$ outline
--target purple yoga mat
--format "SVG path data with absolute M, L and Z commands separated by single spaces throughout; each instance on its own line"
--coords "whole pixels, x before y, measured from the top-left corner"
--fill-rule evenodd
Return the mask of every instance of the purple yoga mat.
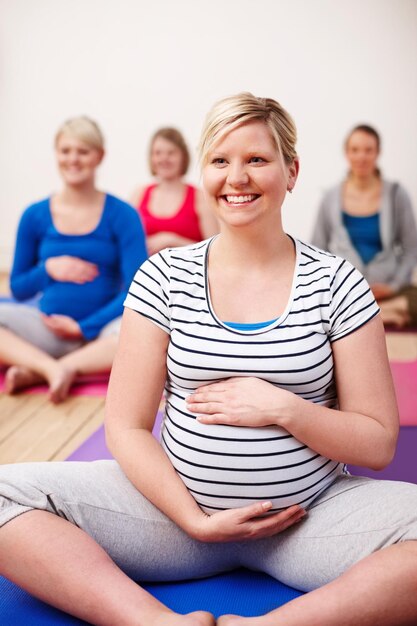
M 67 458 L 67 461 L 90 461 L 107 459 L 111 459 L 112 456 L 106 445 L 105 439 L 104 426 L 100 426 L 84 443 Z M 153 430 L 153 435 L 159 440 L 159 436 L 164 412 L 158 411 Z
M 416 453 L 417 447 L 417 426 L 402 426 L 400 430 L 396 453 L 392 462 L 383 470 L 377 471 L 358 466 L 349 466 L 349 470 L 351 474 L 379 479 L 398 480 L 408 482 L 417 483 L 417 457 Z

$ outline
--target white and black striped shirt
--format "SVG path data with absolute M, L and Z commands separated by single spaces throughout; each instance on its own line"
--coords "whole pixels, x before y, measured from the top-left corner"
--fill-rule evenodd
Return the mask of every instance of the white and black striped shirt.
M 291 294 L 285 312 L 268 326 L 257 330 L 241 331 L 230 328 L 217 318 L 210 301 L 207 276 L 207 260 L 211 239 L 198 244 L 165 250 L 153 256 L 140 267 L 132 283 L 125 304 L 151 320 L 170 335 L 167 361 L 166 410 L 161 435 L 161 442 L 174 467 L 200 506 L 207 512 L 242 506 L 256 501 L 271 500 L 275 511 L 297 503 L 306 508 L 344 469 L 343 464 L 319 455 L 280 427 L 254 428 L 200 424 L 186 408 L 185 398 L 202 384 L 238 376 L 255 376 L 316 403 L 337 408 L 331 343 L 358 329 L 379 312 L 366 280 L 349 262 L 295 240 L 297 257 Z

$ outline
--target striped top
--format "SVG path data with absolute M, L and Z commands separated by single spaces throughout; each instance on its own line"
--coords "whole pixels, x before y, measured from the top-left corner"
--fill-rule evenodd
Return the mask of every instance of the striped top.
M 267 327 L 247 332 L 230 328 L 218 319 L 211 304 L 207 273 L 207 259 L 212 239 L 189 246 L 164 250 L 148 259 L 138 270 L 124 304 L 145 316 L 170 335 L 167 360 L 166 407 L 160 440 L 174 467 L 201 508 L 208 513 L 224 509 L 243 506 L 257 501 L 272 500 L 274 512 L 297 503 L 307 507 L 344 469 L 344 465 L 318 454 L 278 426 L 258 428 L 200 424 L 186 408 L 185 398 L 201 385 L 235 376 L 256 376 L 315 403 L 337 408 L 331 343 L 358 329 L 378 313 L 378 308 L 367 283 L 360 273 L 347 261 L 296 240 L 296 262 L 291 293 L 285 311 Z

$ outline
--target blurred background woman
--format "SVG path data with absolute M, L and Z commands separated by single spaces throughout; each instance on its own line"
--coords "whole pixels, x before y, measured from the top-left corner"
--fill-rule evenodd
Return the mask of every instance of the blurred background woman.
M 156 183 L 137 189 L 131 199 L 131 204 L 136 207 L 142 219 L 146 234 L 147 247 L 150 254 L 156 253 L 165 248 L 181 246 L 191 244 L 210 237 L 218 231 L 216 220 L 210 211 L 206 208 L 201 191 L 183 181 L 190 162 L 189 152 L 182 134 L 174 128 L 161 128 L 155 132 L 150 142 L 149 155 L 149 165 L 151 173 L 156 179 Z
M 400 184 L 387 181 L 382 176 L 377 164 L 381 145 L 380 135 L 372 126 L 358 125 L 349 134 L 345 142 L 345 153 L 349 166 L 348 174 L 345 180 L 328 191 L 321 202 L 312 240 L 314 245 L 347 259 L 365 275 L 380 306 L 384 322 L 400 327 L 410 324 L 417 325 L 417 289 L 411 285 L 413 271 L 417 263 L 417 231 L 410 196 Z
M 4 302 L 0 306 L 0 363 L 10 366 L 6 373 L 5 390 L 9 393 L 40 382 L 48 382 L 51 400 L 56 403 L 65 399 L 76 375 L 110 370 L 115 351 L 125 292 L 137 268 L 147 257 L 143 230 L 137 214 L 132 207 L 115 197 L 97 189 L 95 182 L 96 171 L 104 156 L 104 140 L 98 125 L 87 117 L 77 117 L 64 123 L 56 134 L 55 143 L 56 158 L 63 185 L 59 192 L 28 207 L 20 220 L 11 275 L 11 290 L 16 300 L 24 301 L 40 294 L 37 307 Z

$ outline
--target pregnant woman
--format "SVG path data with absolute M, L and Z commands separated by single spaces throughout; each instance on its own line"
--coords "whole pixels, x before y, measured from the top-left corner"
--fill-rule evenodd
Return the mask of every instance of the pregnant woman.
M 389 181 L 382 177 L 378 164 L 381 142 L 379 134 L 372 126 L 358 125 L 350 132 L 345 142 L 345 154 L 349 167 L 346 179 L 326 192 L 322 200 L 316 222 L 312 239 L 314 245 L 349 260 L 366 278 L 380 307 L 383 321 L 388 324 L 400 327 L 417 324 L 417 288 L 411 284 L 413 271 L 417 268 L 417 230 L 410 196 L 401 184 Z
M 170 611 L 131 580 L 189 580 L 242 566 L 265 572 L 309 593 L 268 614 L 254 618 L 221 616 L 218 625 L 350 626 L 354 624 L 403 625 L 417 621 L 417 486 L 350 476 L 345 472 L 345 462 L 382 469 L 393 457 L 398 428 L 397 412 L 378 307 L 365 280 L 348 262 L 298 241 L 283 232 L 280 206 L 297 181 L 296 131 L 290 115 L 275 101 L 242 93 L 219 102 L 208 115 L 200 146 L 206 199 L 221 223 L 221 234 L 205 242 L 161 252 L 143 264 L 132 283 L 126 302 L 119 347 L 112 373 L 106 414 L 107 441 L 116 460 L 91 463 L 65 463 L 4 466 L 0 471 L 0 572 L 42 599 L 97 625 L 210 626 L 215 623 L 211 615 L 198 611 L 183 617 Z M 160 443 L 150 434 L 164 386 L 168 396 Z
M 165 248 L 187 245 L 207 238 L 218 232 L 218 227 L 213 213 L 206 205 L 201 191 L 183 180 L 190 164 L 190 155 L 183 136 L 177 129 L 168 127 L 157 130 L 152 137 L 149 149 L 149 169 L 156 180 L 153 184 L 138 188 L 131 198 L 131 204 L 137 208 L 145 228 L 147 248 L 151 255 Z
M 62 184 L 61 190 L 27 208 L 19 222 L 11 280 L 11 290 L 17 301 L 23 301 L 38 295 L 38 307 L 15 303 L 0 303 L 0 363 L 9 367 L 6 373 L 5 391 L 11 393 L 40 382 L 48 382 L 50 399 L 56 403 L 64 401 L 77 374 L 87 374 L 110 370 L 116 348 L 125 294 L 137 267 L 147 256 L 143 229 L 134 209 L 119 199 L 98 189 L 95 182 L 96 172 L 104 156 L 104 140 L 100 129 L 94 121 L 84 116 L 66 121 L 57 132 L 55 140 L 55 153 Z

